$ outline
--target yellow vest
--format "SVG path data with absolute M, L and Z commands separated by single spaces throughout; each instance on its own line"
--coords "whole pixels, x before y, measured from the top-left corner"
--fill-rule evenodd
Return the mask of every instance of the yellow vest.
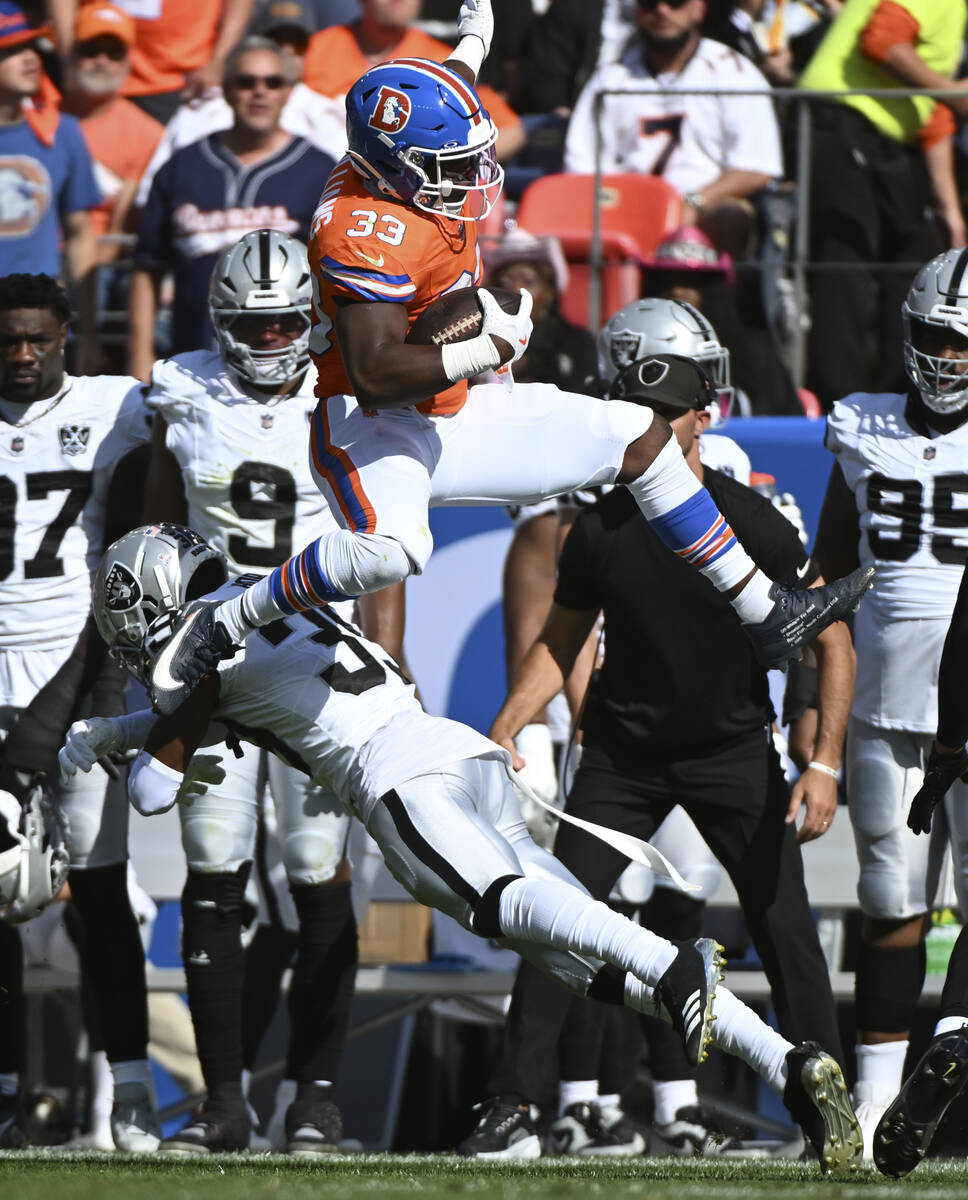
M 799 79 L 798 86 L 807 90 L 836 91 L 850 89 L 883 89 L 902 86 L 896 77 L 864 55 L 860 47 L 860 35 L 881 0 L 847 0 Z M 959 62 L 968 12 L 965 0 L 893 0 L 917 20 L 919 29 L 914 48 L 924 62 L 940 74 L 952 76 Z M 856 109 L 884 135 L 900 142 L 915 142 L 919 130 L 929 119 L 938 101 L 927 97 L 878 99 L 865 96 L 851 96 L 839 101 Z

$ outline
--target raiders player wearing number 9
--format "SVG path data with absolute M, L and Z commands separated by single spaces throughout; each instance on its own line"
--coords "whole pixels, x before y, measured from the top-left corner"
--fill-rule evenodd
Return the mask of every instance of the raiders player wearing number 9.
M 46 773 L 58 826 L 63 830 L 73 907 L 85 931 L 84 969 L 92 984 L 106 1055 L 115 1075 L 120 1106 L 112 1122 L 115 1145 L 126 1150 L 154 1149 L 159 1139 L 147 1065 L 147 1014 L 143 950 L 127 892 L 127 806 L 123 787 L 97 765 L 89 776 L 56 789 L 55 752 L 72 710 L 83 702 L 79 680 L 97 675 L 96 635 L 86 633 L 90 604 L 90 572 L 105 546 L 137 520 L 149 427 L 141 382 L 121 376 L 75 377 L 64 370 L 71 308 L 64 290 L 48 275 L 15 274 L 0 279 L 0 720 L 5 776 L 0 788 L 28 817 L 34 806 L 34 773 Z M 22 990 L 16 932 L 0 923 L 0 990 L 8 1017 L 0 1022 L 0 1074 L 16 1078 L 24 1046 L 16 1015 Z M 17 1114 L 2 1111 L 9 1097 L 0 1096 L 0 1145 L 10 1145 Z M 54 899 L 60 885 L 48 888 L 43 899 Z
M 293 1017 L 284 1096 L 305 1085 L 279 1149 L 327 1151 L 338 1141 L 335 1110 L 315 1081 L 336 1079 L 355 972 L 356 930 L 345 856 L 349 819 L 332 795 L 280 757 L 246 744 L 223 760 L 225 777 L 178 811 L 189 873 L 182 899 L 187 978 L 199 1057 L 211 1097 L 203 1119 L 178 1132 L 168 1149 L 230 1151 L 248 1146 L 250 1120 L 241 1092 L 244 1044 L 254 1057 L 260 1031 L 243 1030 L 242 893 L 254 860 L 260 821 L 267 831 L 259 846 L 285 867 L 285 876 L 263 899 L 263 912 L 278 912 L 281 925 L 266 938 L 257 933 L 249 952 L 259 964 L 247 974 L 265 994 L 246 1010 L 272 1013 L 286 959 L 277 952 L 280 933 L 300 942 L 290 990 Z M 310 473 L 306 446 L 315 400 L 308 350 L 312 289 L 305 245 L 285 234 L 269 229 L 250 232 L 218 258 L 210 283 L 209 304 L 219 348 L 179 354 L 154 366 L 147 403 L 156 416 L 145 515 L 151 521 L 184 523 L 201 536 L 232 574 L 257 581 L 323 529 L 337 527 Z M 393 589 L 372 600 L 392 617 L 379 627 L 400 632 L 388 651 L 399 655 L 402 635 L 402 590 Z M 157 613 L 128 608 L 137 618 L 135 640 L 119 639 L 115 649 L 140 671 L 142 635 Z M 117 557 L 105 579 L 105 607 L 111 613 L 112 598 L 136 566 Z M 272 803 L 263 823 L 260 813 L 266 775 Z M 271 873 L 260 868 L 255 874 L 260 890 Z M 340 612 L 352 620 L 355 606 L 348 601 Z M 266 962 L 259 958 L 268 939 L 272 953 Z M 330 982 L 318 987 L 320 971 Z
M 937 723 L 937 682 L 942 647 L 965 567 L 968 521 L 968 249 L 954 249 L 935 257 L 918 271 L 902 306 L 904 365 L 910 387 L 903 393 L 849 395 L 835 404 L 828 420 L 826 443 L 835 458 L 823 509 L 815 554 L 824 577 L 832 578 L 858 564 L 875 566 L 878 584 L 854 620 L 857 673 L 847 740 L 846 786 L 860 866 L 859 899 L 865 921 L 857 971 L 858 1081 L 855 1099 L 868 1142 L 879 1117 L 900 1089 L 908 1035 L 923 981 L 925 916 L 936 900 L 929 890 L 928 840 L 907 829 L 907 803 L 921 785 L 924 764 Z M 959 901 L 968 901 L 968 785 L 958 779 L 948 795 L 951 839 Z

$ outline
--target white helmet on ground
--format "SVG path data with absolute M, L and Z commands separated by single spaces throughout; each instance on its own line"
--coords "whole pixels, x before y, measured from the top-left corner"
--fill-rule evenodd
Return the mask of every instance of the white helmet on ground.
M 56 811 L 45 799 L 41 787 L 34 786 L 23 805 L 10 793 L 0 790 L 0 920 L 9 923 L 23 923 L 35 917 L 58 896 L 67 877 L 69 861 Z
M 286 382 L 307 369 L 309 361 L 309 337 L 312 319 L 312 280 L 305 246 L 297 239 L 275 230 L 263 229 L 249 233 L 221 255 L 214 268 L 209 289 L 209 307 L 220 351 L 226 362 L 242 377 L 256 386 L 272 386 Z M 270 319 L 276 322 L 293 338 L 283 348 L 261 347 L 251 341 Z
M 926 406 L 938 414 L 945 415 L 960 411 L 968 402 L 968 362 L 942 356 L 946 348 L 968 348 L 968 248 L 948 250 L 932 259 L 919 270 L 902 305 L 905 370 Z
M 227 578 L 226 562 L 219 552 L 191 530 L 178 525 L 166 523 L 136 528 L 116 541 L 106 550 L 95 576 L 93 587 L 93 613 L 99 632 L 117 661 L 138 677 L 142 677 L 142 642 L 149 627 L 159 616 L 176 611 L 185 603 L 219 587 Z
M 721 405 L 727 408 L 734 395 L 730 380 L 729 351 L 720 342 L 711 324 L 699 310 L 685 301 L 662 298 L 644 298 L 626 305 L 613 315 L 603 327 L 598 338 L 599 376 L 610 385 L 625 367 L 636 361 L 654 354 L 674 354 L 688 357 L 703 364 L 721 398 Z

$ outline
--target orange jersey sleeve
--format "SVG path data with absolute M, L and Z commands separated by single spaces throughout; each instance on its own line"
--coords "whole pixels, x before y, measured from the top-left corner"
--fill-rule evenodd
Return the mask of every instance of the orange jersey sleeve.
M 349 302 L 396 302 L 406 307 L 410 326 L 429 304 L 447 291 L 480 283 L 481 269 L 475 225 L 427 213 L 370 193 L 348 160 L 344 160 L 333 170 L 313 219 L 308 248 L 315 286 L 314 321 L 310 346 L 318 374 L 316 393 L 319 397 L 353 392 L 333 329 L 338 309 Z M 461 381 L 417 406 L 422 412 L 437 415 L 458 411 L 466 399 L 467 384 Z

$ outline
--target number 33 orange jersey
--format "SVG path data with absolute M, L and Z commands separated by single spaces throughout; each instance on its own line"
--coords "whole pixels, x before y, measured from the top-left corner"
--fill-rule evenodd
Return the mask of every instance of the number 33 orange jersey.
M 410 326 L 430 303 L 451 290 L 477 285 L 482 275 L 475 223 L 430 214 L 369 192 L 349 161 L 344 159 L 333 171 L 314 214 L 308 249 L 314 281 L 314 322 L 309 345 L 318 372 L 317 397 L 353 392 L 333 329 L 338 308 L 349 302 L 386 302 L 403 304 L 408 312 Z M 466 400 L 467 384 L 461 381 L 417 406 L 421 412 L 439 416 L 458 411 Z

